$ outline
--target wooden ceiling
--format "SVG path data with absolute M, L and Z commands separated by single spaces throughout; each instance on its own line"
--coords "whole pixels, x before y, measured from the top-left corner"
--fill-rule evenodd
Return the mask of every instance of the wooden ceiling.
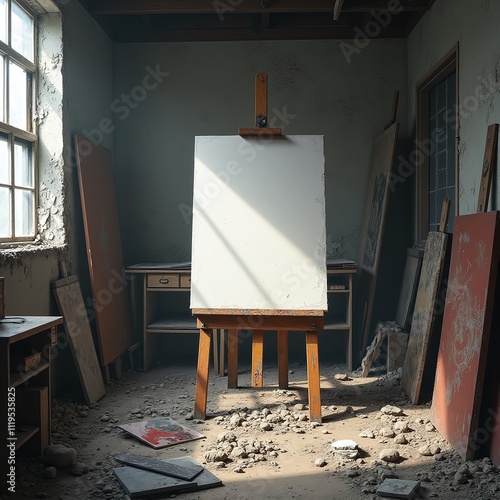
M 369 38 L 405 38 L 435 0 L 81 0 L 83 5 L 116 43 L 137 42 L 176 42 L 199 41 L 340 39 L 354 40 L 356 36 L 361 37 L 365 35 Z

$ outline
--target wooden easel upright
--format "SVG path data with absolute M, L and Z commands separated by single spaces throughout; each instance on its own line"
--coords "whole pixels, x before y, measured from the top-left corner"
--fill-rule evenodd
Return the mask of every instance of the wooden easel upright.
M 281 128 L 276 128 L 268 127 L 268 107 L 267 103 L 268 93 L 268 75 L 265 73 L 259 73 L 256 75 L 255 90 L 255 123 L 254 127 L 248 128 L 238 128 L 238 134 L 243 137 L 276 136 L 282 135 Z
M 232 309 L 193 309 L 192 313 L 197 319 L 197 326 L 200 330 L 194 418 L 204 419 L 206 415 L 208 388 L 210 352 L 213 330 L 228 329 L 228 388 L 238 388 L 238 331 L 243 330 L 252 330 L 252 387 L 263 387 L 263 353 L 264 331 L 276 331 L 278 336 L 278 366 L 279 388 L 288 388 L 288 331 L 305 331 L 307 363 L 309 410 L 310 421 L 321 422 L 321 409 L 318 340 L 318 332 L 324 329 L 324 310 L 254 310 Z M 269 128 L 267 120 L 267 74 L 261 73 L 256 75 L 255 118 L 255 128 L 239 128 L 238 132 L 241 137 L 281 136 L 281 128 Z

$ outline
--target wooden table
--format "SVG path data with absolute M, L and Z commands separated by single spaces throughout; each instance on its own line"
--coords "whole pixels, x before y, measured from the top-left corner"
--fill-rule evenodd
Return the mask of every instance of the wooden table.
M 50 444 L 50 377 L 51 347 L 57 343 L 57 326 L 63 322 L 63 318 L 59 316 L 49 317 L 28 316 L 20 318 L 8 316 L 0 322 L 0 385 L 2 392 L 0 399 L 0 445 L 2 449 L 2 460 L 0 460 L 1 491 L 7 488 L 6 478 L 11 466 L 6 458 L 15 457 L 15 453 L 22 447 L 23 451 L 39 457 L 44 448 Z M 9 445 L 17 451 L 10 451 Z
M 142 279 L 142 319 L 140 328 L 143 347 L 143 365 L 144 371 L 148 371 L 157 353 L 157 341 L 159 335 L 176 333 L 197 334 L 199 330 L 189 307 L 189 294 L 191 286 L 191 266 L 189 261 L 182 263 L 143 263 L 127 266 L 126 272 L 132 275 L 131 288 L 131 295 L 134 329 L 138 321 L 137 293 L 135 279 L 136 275 Z M 214 335 L 214 364 L 216 375 L 224 376 L 225 330 L 217 330 Z M 175 309 L 169 306 L 170 299 L 174 297 L 173 293 L 180 297 L 183 307 Z

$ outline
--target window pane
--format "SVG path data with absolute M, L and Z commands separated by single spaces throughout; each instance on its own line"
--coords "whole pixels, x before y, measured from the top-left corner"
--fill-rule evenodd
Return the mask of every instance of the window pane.
M 14 2 L 11 3 L 11 44 L 12 48 L 31 61 L 33 61 L 33 18 Z
M 32 166 L 30 150 L 31 148 L 26 144 L 16 142 L 14 146 L 14 164 L 15 184 L 16 186 L 32 188 L 34 187 L 34 174 Z
M 8 143 L 6 138 L 0 136 L 0 184 L 10 184 L 10 170 L 9 165 L 10 165 L 8 153 Z
M 34 236 L 34 193 L 31 191 L 16 189 L 15 192 L 15 234 L 17 237 L 30 236 Z
M 0 0 L 0 40 L 4 42 L 4 43 L 8 43 L 7 32 L 7 0 Z
M 4 81 L 5 77 L 4 73 L 5 69 L 4 63 L 5 65 L 5 60 L 4 56 L 0 56 L 0 121 L 5 121 L 4 90 Z
M 10 226 L 11 222 L 10 199 L 10 189 L 8 188 L 0 187 L 0 238 L 5 238 L 11 236 L 11 228 Z
M 27 131 L 27 74 L 21 67 L 10 61 L 9 66 L 9 118 L 8 122 L 14 126 Z

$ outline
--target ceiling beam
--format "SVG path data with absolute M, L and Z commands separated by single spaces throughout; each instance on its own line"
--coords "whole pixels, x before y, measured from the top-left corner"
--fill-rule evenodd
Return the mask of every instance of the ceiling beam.
M 224 0 L 92 0 L 87 0 L 90 12 L 94 15 L 120 15 L 163 14 L 214 14 L 219 15 L 241 13 L 258 13 L 317 12 L 332 12 L 332 0 L 270 0 L 267 4 L 263 4 L 262 0 L 245 0 L 234 6 Z M 388 0 L 343 0 L 342 12 L 362 12 L 387 10 Z M 399 5 L 405 11 L 422 12 L 428 9 L 430 0 L 399 0 Z
M 352 39 L 355 34 L 352 28 L 345 27 L 341 28 L 330 27 L 304 28 L 280 28 L 262 29 L 259 33 L 255 33 L 253 29 L 221 29 L 217 30 L 211 29 L 181 30 L 140 30 L 134 29 L 130 30 L 124 29 L 117 30 L 114 38 L 115 42 L 120 43 L 163 42 L 188 42 L 211 41 L 235 41 L 258 40 L 291 40 L 336 39 Z M 388 26 L 383 30 L 378 38 L 402 38 L 405 34 L 405 26 L 394 27 Z

